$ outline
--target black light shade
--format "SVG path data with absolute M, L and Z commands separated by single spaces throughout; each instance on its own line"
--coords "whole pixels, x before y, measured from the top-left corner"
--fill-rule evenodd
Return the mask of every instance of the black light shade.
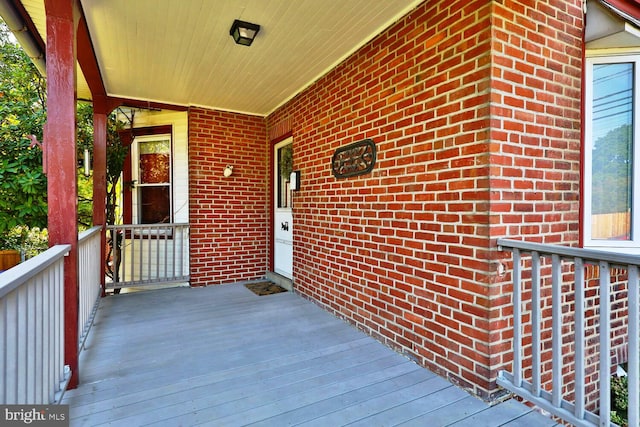
M 251 23 L 238 20 L 234 20 L 233 24 L 230 30 L 230 34 L 234 39 L 234 41 L 238 44 L 246 46 L 250 46 L 260 29 L 259 25 Z

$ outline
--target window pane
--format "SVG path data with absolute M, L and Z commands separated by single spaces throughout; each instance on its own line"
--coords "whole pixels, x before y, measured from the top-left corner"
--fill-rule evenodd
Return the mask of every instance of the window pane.
M 290 187 L 290 175 L 292 171 L 292 144 L 287 145 L 278 149 L 278 208 L 288 208 L 292 207 L 292 199 Z
M 138 187 L 139 192 L 140 210 L 140 224 L 166 223 L 170 222 L 170 190 L 169 186 L 146 186 L 144 187 Z
M 169 183 L 170 179 L 170 142 L 166 139 L 162 140 L 139 142 L 140 169 L 140 184 L 151 183 Z
M 633 91 L 634 65 L 629 63 L 594 65 L 593 71 L 592 168 L 592 210 L 592 239 L 629 240 L 631 236 L 632 157 L 633 125 Z

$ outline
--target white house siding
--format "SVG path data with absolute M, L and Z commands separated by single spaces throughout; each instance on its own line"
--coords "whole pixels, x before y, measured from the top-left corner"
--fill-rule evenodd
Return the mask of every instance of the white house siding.
M 172 125 L 172 139 L 173 147 L 172 172 L 173 214 L 175 223 L 188 223 L 189 219 L 188 214 L 188 129 L 187 112 L 178 112 L 165 110 L 155 111 L 142 110 L 135 112 L 134 125 L 137 128 L 155 126 Z

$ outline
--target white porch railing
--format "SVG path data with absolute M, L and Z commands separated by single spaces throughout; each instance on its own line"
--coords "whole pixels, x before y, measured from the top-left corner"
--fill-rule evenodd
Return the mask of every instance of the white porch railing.
M 70 245 L 59 245 L 51 248 L 43 253 L 16 266 L 0 275 L 0 366 L 3 381 L 0 386 L 0 404 L 49 404 L 59 401 L 70 378 L 70 369 L 64 363 L 64 257 L 70 250 Z
M 513 361 L 512 372 L 500 371 L 497 384 L 576 426 L 610 426 L 611 325 L 611 303 L 601 303 L 611 301 L 611 268 L 626 269 L 628 288 L 627 338 L 628 342 L 628 417 L 630 426 L 640 426 L 640 356 L 639 277 L 640 257 L 599 251 L 499 239 L 498 248 L 513 252 Z M 550 309 L 544 303 L 545 297 L 541 291 L 544 271 L 551 269 L 551 390 L 544 390 L 543 370 L 548 362 L 542 355 L 548 350 L 545 338 L 549 323 L 542 315 Z M 598 358 L 599 410 L 588 411 L 586 402 L 588 374 L 587 363 Z M 597 290 L 585 287 L 585 266 L 598 266 Z M 573 333 L 567 334 L 567 312 L 573 304 L 575 308 L 573 315 Z M 598 292 L 599 307 L 588 307 L 587 300 Z M 573 384 L 563 381 L 573 368 Z M 567 348 L 574 352 L 573 360 L 567 364 Z M 592 339 L 598 343 L 597 353 L 593 353 Z M 593 326 L 597 323 L 597 331 Z
M 107 288 L 120 288 L 130 286 L 137 286 L 185 282 L 189 282 L 189 224 L 159 224 L 107 225 L 107 237 L 112 246 L 111 265 L 113 277 L 105 283 Z
M 102 227 L 96 226 L 79 234 L 78 243 L 79 294 L 78 321 L 78 331 L 79 335 L 78 350 L 81 351 L 93 321 L 98 305 L 101 292 L 101 283 L 100 279 L 103 271 L 103 263 L 101 257 L 101 233 Z

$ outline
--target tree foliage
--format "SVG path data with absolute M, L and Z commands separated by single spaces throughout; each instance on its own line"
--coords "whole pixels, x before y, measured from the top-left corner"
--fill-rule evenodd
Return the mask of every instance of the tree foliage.
M 80 101 L 77 105 L 77 123 L 76 142 L 77 157 L 80 161 L 77 176 L 78 204 L 78 225 L 80 229 L 90 228 L 93 224 L 93 176 L 84 176 L 84 169 L 83 164 L 86 148 L 90 154 L 93 150 L 93 108 L 91 104 Z
M 40 142 L 43 138 L 43 128 L 46 121 L 46 83 L 21 47 L 12 40 L 4 23 L 0 18 L 0 234 L 20 225 L 43 228 L 47 226 L 47 180 L 42 167 L 42 149 L 32 145 L 31 134 Z M 86 149 L 93 153 L 93 106 L 80 101 L 77 105 L 76 136 L 77 159 L 80 160 L 78 178 L 78 221 L 81 227 L 89 227 L 92 223 L 92 178 L 83 176 L 82 165 Z M 114 116 L 110 116 L 107 125 L 107 219 L 111 224 L 115 218 L 116 190 L 128 149 L 122 146 L 118 133 L 125 125 L 117 121 Z
M 605 135 L 597 140 L 592 153 L 592 209 L 594 214 L 625 212 L 630 208 L 631 198 L 632 158 L 632 129 L 630 125 L 622 125 L 610 131 Z
M 23 224 L 32 227 L 47 227 L 47 207 L 46 203 L 47 181 L 42 169 L 42 151 L 37 147 L 31 147 L 30 134 L 42 141 L 42 131 L 46 118 L 46 88 L 44 80 L 21 48 L 10 40 L 7 30 L 3 23 L 0 27 L 0 233 L 4 233 L 16 225 Z
M 611 417 L 612 421 L 619 425 L 624 427 L 628 426 L 628 376 L 617 377 L 619 376 L 613 376 L 610 381 L 611 385 L 610 387 L 611 399 Z
M 125 124 L 117 119 L 112 115 L 107 122 L 107 168 L 106 175 L 107 187 L 106 218 L 107 224 L 115 224 L 117 205 L 118 187 L 118 182 L 121 176 L 124 166 L 125 160 L 129 151 L 129 145 L 123 146 L 120 136 L 120 132 L 124 129 Z M 129 128 L 133 128 L 133 123 L 131 123 Z
M 107 117 L 107 131 L 106 150 L 107 162 L 106 179 L 107 189 L 106 212 L 106 220 L 108 224 L 115 224 L 118 196 L 118 183 L 120 179 L 126 157 L 129 151 L 129 146 L 123 146 L 119 133 L 124 129 L 127 124 L 117 119 L 115 113 Z M 79 102 L 77 110 L 77 152 L 78 159 L 84 159 L 86 148 L 91 154 L 93 151 L 93 105 Z M 79 203 L 78 208 L 79 224 L 89 226 L 92 222 L 92 178 L 84 176 L 80 167 L 78 175 L 78 193 Z M 132 123 L 127 126 L 132 127 Z

